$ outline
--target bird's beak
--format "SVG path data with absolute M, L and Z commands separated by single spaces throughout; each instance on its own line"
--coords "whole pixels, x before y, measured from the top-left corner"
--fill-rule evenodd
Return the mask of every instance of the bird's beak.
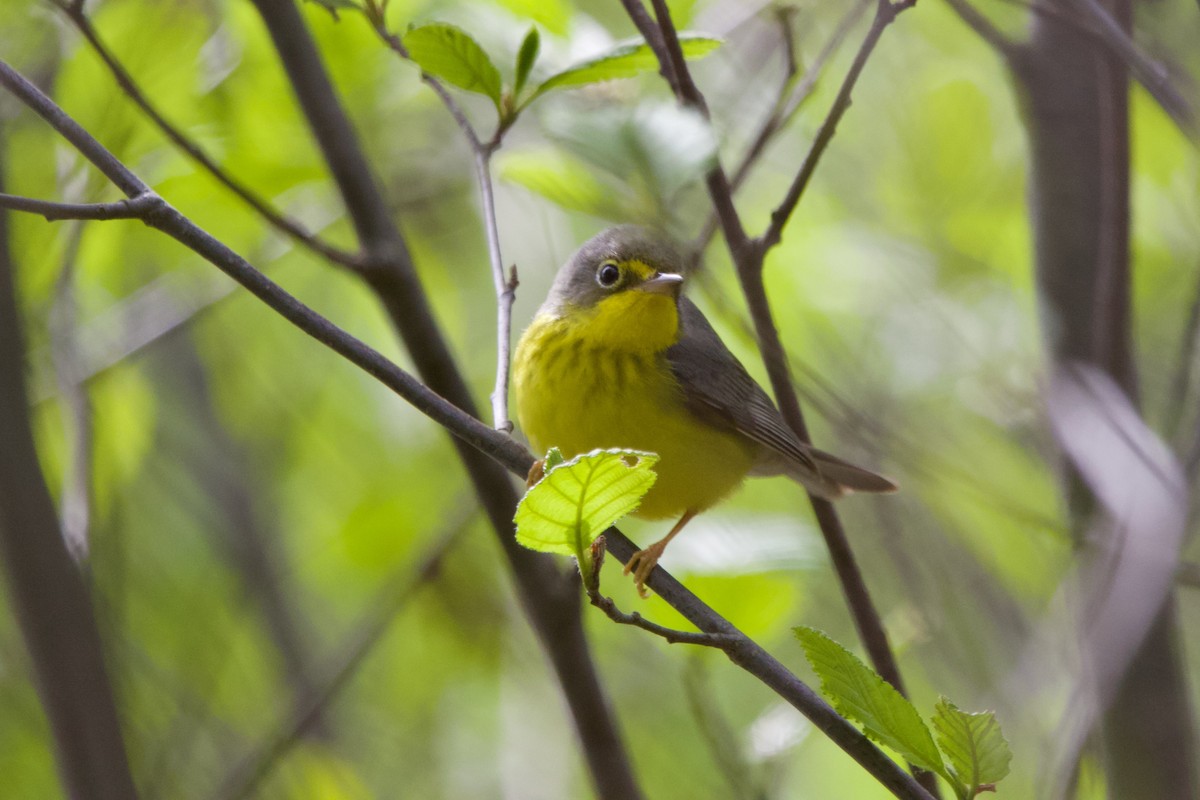
M 665 273 L 661 272 L 635 286 L 638 290 L 649 293 L 671 295 L 677 294 L 684 280 L 681 275 L 673 273 Z

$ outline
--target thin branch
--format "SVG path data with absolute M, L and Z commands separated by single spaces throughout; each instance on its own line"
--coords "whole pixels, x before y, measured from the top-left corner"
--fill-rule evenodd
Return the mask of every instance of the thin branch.
M 807 443 L 811 440 L 792 384 L 785 351 L 775 326 L 762 278 L 764 243 L 773 244 L 767 234 L 755 241 L 747 239 L 722 170 L 719 165 L 709 174 L 708 185 L 751 313 L 760 347 L 781 412 L 791 428 Z M 877 671 L 903 694 L 903 684 L 881 620 L 872 602 L 838 516 L 831 503 L 809 495 L 860 636 Z M 893 6 L 888 0 L 878 0 L 876 17 L 851 70 L 851 75 L 856 78 L 875 42 L 896 14 L 911 4 Z M 852 88 L 854 80 L 847 78 L 839 95 L 841 110 L 836 102 L 832 113 L 842 114 L 849 102 L 847 85 Z M 811 152 L 800 175 L 810 174 L 817 161 Z M 822 127 L 827 143 L 837 125 L 827 120 Z M 665 27 L 672 25 L 664 7 L 658 24 Z M 640 8 L 640 0 L 622 0 L 624 5 Z M 674 68 L 674 61 L 663 64 L 664 70 Z M 788 214 L 799 200 L 798 192 Z M 656 49 L 660 58 L 668 57 Z
M 642 0 L 621 0 L 623 7 L 655 55 L 660 65 L 660 73 L 667 82 L 676 97 L 682 97 L 682 89 L 675 71 L 673 59 L 669 53 L 660 27 L 645 9 Z
M 37 214 L 44 217 L 47 221 L 140 219 L 155 202 L 153 197 L 137 196 L 110 203 L 90 203 L 82 204 L 53 202 L 0 193 L 0 208 Z
M 890 0 L 878 0 L 875 16 L 835 99 L 829 113 L 822 124 L 800 169 L 779 206 L 772 212 L 770 224 L 760 240 L 764 251 L 774 247 L 781 239 L 782 231 L 806 189 L 820 159 L 834 136 L 838 124 L 851 104 L 851 94 L 864 67 L 884 31 L 896 18 L 898 14 L 915 4 L 915 0 L 900 0 L 894 3 Z
M 223 168 L 197 144 L 167 119 L 150 100 L 129 72 L 106 45 L 84 11 L 82 2 L 67 3 L 62 0 L 53 0 L 75 26 L 109 70 L 119 87 L 143 112 L 167 138 L 222 185 L 231 191 L 267 222 L 303 246 L 340 265 L 352 268 L 358 268 L 358 256 L 334 246 L 309 231 L 301 224 L 277 210 Z M 105 217 L 89 217 L 100 220 Z
M 641 0 L 621 0 L 622 4 L 658 59 L 661 71 L 680 103 L 695 109 L 705 117 L 710 118 L 707 105 L 690 75 L 666 4 L 660 0 L 653 0 L 657 22 L 648 14 Z M 733 202 L 731 183 L 718 158 L 716 164 L 705 176 L 705 181 L 728 245 L 736 261 L 759 258 L 758 248 L 747 234 Z
M 515 266 L 511 271 L 510 276 L 506 278 L 501 256 L 491 173 L 491 155 L 493 148 L 489 146 L 476 152 L 475 163 L 483 210 L 483 214 L 494 285 L 497 299 L 497 348 L 495 385 L 491 397 L 494 428 L 511 434 L 514 427 L 508 412 L 508 405 L 511 341 L 512 311 L 517 283 Z
M 1165 69 L 1142 51 L 1107 9 L 1095 0 L 1071 0 L 1071 4 L 1083 14 L 1094 25 L 1098 36 L 1125 64 L 1133 75 L 1147 90 L 1193 144 L 1200 142 L 1200 131 L 1195 110 L 1172 82 Z
M 806 100 L 811 96 L 824 72 L 827 63 L 837 51 L 873 0 L 857 0 L 839 21 L 832 35 L 805 70 L 798 83 L 789 91 L 773 125 L 764 126 L 764 130 L 770 128 L 768 139 L 792 119 Z M 734 189 L 738 189 L 766 143 L 756 140 L 734 172 L 732 183 Z
M 644 618 L 638 612 L 626 613 L 619 610 L 611 598 L 595 593 L 589 593 L 588 597 L 591 604 L 602 611 L 614 622 L 639 628 L 662 638 L 670 644 L 687 644 L 710 647 L 725 650 L 735 643 L 740 643 L 740 638 L 731 634 L 694 632 L 682 631 L 665 627 Z
M 694 82 L 688 68 L 666 0 L 650 0 L 659 30 L 662 36 L 664 50 L 670 60 L 671 70 L 677 81 L 676 93 L 683 102 L 698 110 L 707 117 L 709 113 L 705 99 Z
M 69 433 L 69 468 L 64 471 L 60 503 L 61 527 L 71 555 L 79 563 L 86 562 L 90 548 L 90 522 L 92 506 L 92 465 L 94 453 L 94 428 L 91 402 L 85 385 L 84 366 L 82 362 L 76 284 L 78 273 L 76 261 L 83 232 L 83 223 L 76 223 L 71 229 L 61 270 L 56 283 L 49 319 L 52 358 L 58 391 L 63 401 L 60 405 L 65 428 Z
M 473 151 L 478 152 L 483 149 L 484 145 L 467 117 L 465 112 L 445 86 L 435 77 L 420 69 L 420 79 L 435 92 L 466 138 Z M 400 37 L 388 30 L 382 11 L 370 3 L 367 7 L 373 9 L 367 16 L 370 24 L 375 32 L 387 46 L 401 58 L 414 64 L 408 51 Z
M 210 278 L 203 282 L 193 280 L 181 281 L 179 274 L 171 273 L 150 283 L 109 308 L 87 323 L 81 335 L 81 342 L 86 343 L 79 368 L 79 379 L 85 383 L 92 381 L 129 358 L 134 356 L 194 321 L 218 303 L 236 293 L 237 285 L 219 278 Z M 55 397 L 56 389 L 48 380 L 35 381 L 30 391 L 32 405 L 37 406 Z M 45 354 L 36 351 L 32 357 L 36 376 L 39 366 L 50 358 Z
M 506 465 L 523 462 L 529 457 L 523 447 L 510 439 L 497 440 L 486 425 L 432 392 L 377 351 L 335 325 L 302 303 L 167 203 L 38 89 L 5 62 L 0 60 L 0 83 L 48 122 L 107 177 L 133 198 L 139 198 L 144 208 L 142 220 L 200 254 L 299 328 L 378 379 L 417 408 L 474 447 Z
M 299 302 L 225 246 L 162 200 L 147 214 L 146 223 L 167 234 L 225 272 L 295 326 L 365 370 L 459 438 L 519 475 L 527 475 L 535 460 L 525 448 L 442 399 L 384 357 Z M 659 567 L 655 567 L 646 583 L 702 632 L 741 635 L 737 644 L 726 649 L 731 660 L 752 674 L 798 709 L 896 796 L 913 800 L 929 800 L 932 796 L 813 691 L 766 652 Z M 134 196 L 150 192 L 146 185 L 48 98 L 4 62 L 0 60 L 0 83 L 46 120 L 98 168 Z M 626 563 L 637 547 L 615 528 L 605 532 L 609 551 Z
M 299 10 L 293 0 L 254 0 L 304 115 L 348 211 L 363 252 L 357 271 L 381 301 L 422 378 L 436 394 L 430 396 L 467 421 L 477 417 L 472 395 L 440 329 L 403 238 Z M 514 576 L 521 606 L 551 663 L 571 713 L 591 778 L 600 797 L 641 797 L 620 732 L 588 646 L 582 624 L 580 597 L 564 579 L 559 566 L 552 560 L 518 547 L 512 535 L 512 517 L 518 498 L 510 478 L 490 458 L 458 437 L 454 444 Z M 368 362 L 379 356 L 373 353 L 360 353 Z M 399 385 L 402 377 L 394 373 L 391 378 Z M 503 450 L 523 448 L 498 445 Z
M 730 184 L 731 191 L 738 191 L 775 136 L 782 131 L 814 91 L 828 61 L 837 51 L 872 0 L 858 0 L 839 21 L 833 33 L 800 77 L 797 68 L 795 50 L 789 16 L 782 6 L 777 12 L 785 54 L 784 63 L 785 75 L 770 111 L 734 169 Z M 701 232 L 691 244 L 692 251 L 698 255 L 704 251 L 719 226 L 719 220 L 714 209 L 707 219 Z
M 473 504 L 464 501 L 450 505 L 458 511 L 413 567 L 409 563 L 398 569 L 366 606 L 354 628 L 337 647 L 331 648 L 330 665 L 318 687 L 295 708 L 290 717 L 241 760 L 214 795 L 214 800 L 242 800 L 253 795 L 273 770 L 338 698 L 419 589 L 438 578 L 443 561 L 477 516 Z
M 969 0 L 945 0 L 960 19 L 990 46 L 1007 59 L 1011 59 L 1019 52 L 1022 45 L 1005 34 L 984 15 L 977 10 Z
M 482 212 L 497 303 L 497 347 L 495 384 L 491 397 L 494 428 L 510 434 L 514 428 L 508 409 L 509 381 L 511 354 L 511 312 L 518 283 L 514 266 L 506 279 L 500 246 L 491 173 L 491 158 L 501 143 L 505 132 L 516 118 L 516 114 L 502 114 L 492 137 L 487 143 L 482 141 L 460 106 L 440 80 L 422 70 L 419 76 L 438 96 L 466 138 L 473 153 L 477 183 L 480 191 Z M 387 29 L 382 6 L 369 1 L 367 17 L 376 33 L 392 51 L 407 61 L 412 60 L 401 38 Z
M 849 92 L 883 31 L 899 13 L 913 6 L 916 0 L 877 0 L 877 14 L 833 108 L 784 202 L 774 215 L 766 232 L 756 240 L 748 237 L 733 201 L 731 185 L 719 161 L 705 178 L 753 320 L 762 354 L 782 416 L 798 437 L 807 443 L 812 442 L 792 383 L 785 352 L 776 327 L 763 281 L 764 254 L 779 241 L 784 223 L 793 211 L 824 147 L 832 137 L 837 122 L 849 104 Z M 905 689 L 881 619 L 875 607 L 839 517 L 831 502 L 807 493 L 858 632 L 876 671 L 904 695 Z M 654 48 L 664 72 L 678 72 L 674 86 L 679 101 L 705 112 L 706 107 L 687 71 L 665 0 L 652 0 L 665 46 Z M 936 776 L 914 768 L 913 774 L 931 796 L 939 796 Z M 639 0 L 621 0 L 627 8 L 643 10 Z M 635 18 L 640 30 L 645 26 Z

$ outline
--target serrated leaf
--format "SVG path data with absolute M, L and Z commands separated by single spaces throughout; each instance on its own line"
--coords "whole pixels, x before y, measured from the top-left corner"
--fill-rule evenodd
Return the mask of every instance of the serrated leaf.
M 967 796 L 972 798 L 982 784 L 995 784 L 1008 774 L 1012 755 L 994 712 L 967 713 L 960 710 L 943 696 L 936 705 L 932 723 L 937 733 L 937 740 L 956 776 L 967 788 Z
M 640 39 L 619 44 L 607 53 L 572 66 L 552 76 L 538 86 L 533 97 L 554 89 L 580 86 L 601 81 L 632 77 L 645 72 L 657 70 L 659 66 L 656 56 L 644 40 Z M 679 38 L 685 58 L 692 59 L 704 57 L 721 45 L 724 40 L 695 33 L 680 33 Z
M 501 100 L 501 78 L 498 70 L 482 47 L 465 31 L 453 25 L 438 22 L 412 27 L 402 36 L 402 41 L 412 60 L 426 73 L 466 90 L 485 95 L 491 99 L 499 111 Z
M 868 736 L 895 751 L 914 766 L 945 775 L 945 765 L 928 729 L 913 705 L 881 677 L 845 648 L 822 632 L 811 628 L 801 627 L 794 629 L 809 661 L 822 683 L 822 691 L 843 715 L 859 722 Z
M 531 27 L 523 40 L 517 55 L 513 95 L 519 96 L 526 83 L 529 74 L 538 56 L 540 48 L 540 36 L 536 27 Z
M 605 529 L 636 508 L 657 477 L 652 468 L 659 458 L 655 454 L 629 450 L 592 450 L 549 470 L 540 481 L 528 490 L 517 507 L 515 517 L 517 542 L 530 549 L 575 556 L 583 561 L 583 552 Z

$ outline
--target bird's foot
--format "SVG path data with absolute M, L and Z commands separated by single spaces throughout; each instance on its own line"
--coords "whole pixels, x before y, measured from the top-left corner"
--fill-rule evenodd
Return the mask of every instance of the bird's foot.
M 634 576 L 636 589 L 640 597 L 644 599 L 648 598 L 649 594 L 645 587 L 645 583 L 664 552 L 667 542 L 663 540 L 655 543 L 646 548 L 634 553 L 624 567 L 623 574 L 628 575 L 632 572 Z
M 527 488 L 531 488 L 544 477 L 545 467 L 545 461 L 542 459 L 537 459 L 530 468 L 527 474 Z

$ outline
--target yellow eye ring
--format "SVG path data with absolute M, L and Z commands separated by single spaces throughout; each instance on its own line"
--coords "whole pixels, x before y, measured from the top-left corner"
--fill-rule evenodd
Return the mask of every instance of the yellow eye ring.
M 609 260 L 602 263 L 596 273 L 596 283 L 603 288 L 608 289 L 614 288 L 620 281 L 622 274 L 620 267 L 613 261 Z

